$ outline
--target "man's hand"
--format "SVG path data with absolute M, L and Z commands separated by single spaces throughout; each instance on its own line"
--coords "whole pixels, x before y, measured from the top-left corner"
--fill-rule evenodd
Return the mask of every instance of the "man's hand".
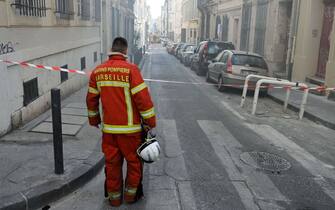
M 151 130 L 150 126 L 149 126 L 145 124 L 143 124 L 143 129 L 147 132 Z
M 100 129 L 100 124 L 96 125 L 93 125 L 93 127 L 95 127 L 99 129 Z

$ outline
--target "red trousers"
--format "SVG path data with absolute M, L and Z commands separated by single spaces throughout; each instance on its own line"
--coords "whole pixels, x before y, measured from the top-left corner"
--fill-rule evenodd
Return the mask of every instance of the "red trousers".
M 122 203 L 123 187 L 123 173 L 122 169 L 124 158 L 127 163 L 127 173 L 125 183 L 124 198 L 126 202 L 132 202 L 136 201 L 138 195 L 143 193 L 142 190 L 142 180 L 143 166 L 142 162 L 138 156 L 136 152 L 137 148 L 141 145 L 141 135 L 127 135 L 121 134 L 117 135 L 113 134 L 109 134 L 103 133 L 102 144 L 102 150 L 105 156 L 105 162 L 106 184 L 109 200 L 112 205 L 117 206 Z

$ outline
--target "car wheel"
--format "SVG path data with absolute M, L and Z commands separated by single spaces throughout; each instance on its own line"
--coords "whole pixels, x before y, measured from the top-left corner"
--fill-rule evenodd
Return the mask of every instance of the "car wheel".
M 207 71 L 206 76 L 206 82 L 210 83 L 211 81 L 209 73 L 209 71 Z
M 196 71 L 197 67 L 196 66 L 197 64 L 196 63 L 192 63 L 192 70 L 195 71 Z
M 223 78 L 221 75 L 218 80 L 218 84 L 217 87 L 218 91 L 223 92 L 225 89 Z
M 204 75 L 204 71 L 201 66 L 200 64 L 199 64 L 196 69 L 196 74 L 199 76 L 203 76 Z
M 196 74 L 199 76 L 201 76 L 201 68 L 198 66 L 196 69 Z

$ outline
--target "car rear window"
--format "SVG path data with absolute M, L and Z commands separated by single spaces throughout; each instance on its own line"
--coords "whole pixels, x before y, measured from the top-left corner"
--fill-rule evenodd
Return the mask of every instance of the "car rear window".
M 264 59 L 261 57 L 249 55 L 241 55 L 237 54 L 232 56 L 232 64 L 234 65 L 238 65 L 245 66 L 247 65 L 251 67 L 255 67 L 260 68 L 267 69 L 267 65 Z
M 187 51 L 194 51 L 194 46 L 188 46 L 186 50 Z
M 225 50 L 233 50 L 235 49 L 234 45 L 230 43 L 216 42 L 209 42 L 208 47 L 208 53 L 211 54 L 217 54 L 222 51 Z

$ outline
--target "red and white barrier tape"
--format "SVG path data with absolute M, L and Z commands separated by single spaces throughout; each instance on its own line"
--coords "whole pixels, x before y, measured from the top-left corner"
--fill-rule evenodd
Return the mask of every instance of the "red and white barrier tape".
M 1 60 L 0 58 L 0 62 L 10 64 L 16 64 L 25 67 L 30 67 L 38 69 L 43 69 L 53 71 L 61 71 L 71 73 L 73 73 L 90 76 L 90 72 L 85 72 L 80 70 L 74 69 L 68 69 L 62 68 L 58 66 L 49 66 L 33 64 L 25 62 L 20 62 L 5 60 Z M 333 90 L 335 91 L 335 88 L 329 88 L 322 86 L 314 87 L 310 88 L 306 88 L 290 86 L 278 86 L 268 85 L 266 86 L 261 86 L 261 88 L 276 89 L 289 89 L 302 90 L 306 89 L 320 91 L 318 92 Z M 181 84 L 205 85 L 215 85 L 217 84 L 213 84 L 198 82 L 193 82 L 173 81 L 166 80 L 152 79 L 144 79 L 145 81 L 154 82 L 164 83 Z M 226 87 L 242 88 L 245 86 L 243 85 L 223 85 Z M 255 86 L 250 86 L 249 84 L 249 88 L 255 88 Z
M 25 67 L 30 67 L 38 69 L 44 69 L 54 71 L 61 71 L 71 73 L 75 73 L 79 74 L 86 75 L 86 72 L 74 69 L 68 69 L 62 68 L 58 66 L 52 66 L 38 65 L 24 62 L 20 62 L 4 60 L 0 60 L 0 62 L 11 64 L 16 64 Z

